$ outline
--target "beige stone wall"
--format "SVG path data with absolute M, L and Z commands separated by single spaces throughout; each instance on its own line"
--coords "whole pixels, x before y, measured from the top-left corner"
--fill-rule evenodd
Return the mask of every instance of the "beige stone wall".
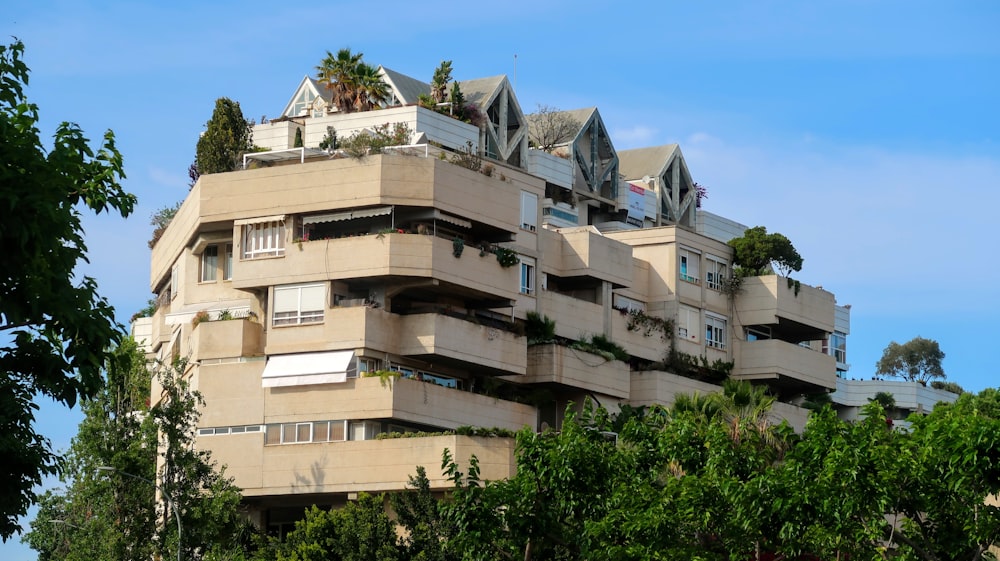
M 528 359 L 528 367 L 525 375 L 505 378 L 518 384 L 554 384 L 620 398 L 629 398 L 629 370 L 627 364 L 617 361 L 609 361 L 600 356 L 563 346 L 552 344 L 530 346 L 527 351 Z
M 791 343 L 775 339 L 741 343 L 738 348 L 737 365 L 733 373 L 734 378 L 750 380 L 776 379 L 784 377 L 832 390 L 836 388 L 836 371 L 834 357 Z
M 684 394 L 699 394 L 704 395 L 721 392 L 721 387 L 716 385 L 662 371 L 637 371 L 630 374 L 630 396 L 629 403 L 634 406 L 649 406 L 659 404 L 669 407 L 674 403 L 677 395 Z
M 788 288 L 787 278 L 774 275 L 750 277 L 744 279 L 740 292 L 736 299 L 736 307 L 738 314 L 744 325 L 768 325 L 778 323 L 779 318 L 793 321 L 826 332 L 832 332 L 834 328 L 834 318 L 835 300 L 833 294 L 822 289 L 801 284 L 799 294 L 795 294 L 793 288 Z

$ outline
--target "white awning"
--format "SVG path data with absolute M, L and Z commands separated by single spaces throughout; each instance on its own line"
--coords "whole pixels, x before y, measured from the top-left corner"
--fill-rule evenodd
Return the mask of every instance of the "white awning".
M 269 357 L 262 375 L 262 387 L 280 387 L 318 384 L 341 383 L 346 381 L 348 371 L 354 356 L 354 351 L 336 351 L 332 352 L 309 353 L 286 355 L 278 355 Z
M 472 226 L 471 221 L 451 215 L 435 209 L 434 218 L 469 230 Z
M 384 207 L 379 207 L 368 209 L 361 209 L 322 214 L 320 215 L 306 216 L 302 218 L 303 225 L 311 224 L 364 218 L 387 215 L 392 212 L 392 207 L 388 206 Z
M 269 216 L 252 218 L 235 220 L 233 225 L 237 226 L 249 224 L 253 224 L 269 222 L 276 221 L 283 221 L 287 215 L 273 215 Z

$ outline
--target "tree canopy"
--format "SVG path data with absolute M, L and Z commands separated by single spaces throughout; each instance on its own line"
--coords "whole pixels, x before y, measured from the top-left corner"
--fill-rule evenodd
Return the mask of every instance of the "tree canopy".
M 779 233 L 768 233 L 764 226 L 757 226 L 746 230 L 743 236 L 729 241 L 728 245 L 733 248 L 734 256 L 734 264 L 741 268 L 744 276 L 755 276 L 772 274 L 772 268 L 783 276 L 787 276 L 794 271 L 801 271 L 803 260 L 788 238 Z
M 538 104 L 536 112 L 526 116 L 529 127 L 529 138 L 536 147 L 544 151 L 551 151 L 555 146 L 572 141 L 580 131 L 581 123 L 566 112 L 554 107 Z
M 882 357 L 876 364 L 876 372 L 881 375 L 903 378 L 908 381 L 914 381 L 926 385 L 931 379 L 944 379 L 946 375 L 941 364 L 946 354 L 940 348 L 937 341 L 917 336 L 903 345 L 893 341 L 884 349 Z
M 3 452 L 0 480 L 6 482 L 0 492 L 0 537 L 6 540 L 19 530 L 17 519 L 37 497 L 33 489 L 45 476 L 58 473 L 60 462 L 49 441 L 35 430 L 36 396 L 43 396 L 72 407 L 78 399 L 94 396 L 102 385 L 101 372 L 109 347 L 121 338 L 123 329 L 115 321 L 113 307 L 100 295 L 94 278 L 75 274 L 77 266 L 88 258 L 81 218 L 84 212 L 131 214 L 137 199 L 125 191 L 119 182 L 124 178 L 122 158 L 110 129 L 95 150 L 78 125 L 64 121 L 56 129 L 51 148 L 46 149 L 40 140 L 38 107 L 27 100 L 25 93 L 30 71 L 23 61 L 24 44 L 19 41 L 0 47 L 0 185 L 0 205 L 6 212 L 0 228 L 0 247 L 4 248 L 3 265 L 0 269 L 0 448 Z
M 348 48 L 342 48 L 335 55 L 329 51 L 316 68 L 318 81 L 331 91 L 333 104 L 342 112 L 365 111 L 374 109 L 387 100 L 389 93 L 389 87 L 383 80 L 376 67 L 363 62 L 363 52 L 354 53 Z
M 197 142 L 195 167 L 197 175 L 233 171 L 240 168 L 243 155 L 253 149 L 252 140 L 252 124 L 244 117 L 238 102 L 223 97 L 216 100 L 212 116 L 206 124 L 206 129 Z M 192 180 L 197 181 L 196 177 L 192 173 Z
M 244 530 L 248 523 L 239 514 L 240 493 L 214 465 L 209 454 L 192 447 L 198 416 L 199 394 L 190 391 L 183 377 L 183 361 L 171 367 L 160 366 L 150 373 L 145 358 L 131 338 L 126 338 L 106 362 L 107 384 L 101 392 L 83 402 L 84 418 L 70 447 L 68 468 L 62 479 L 66 488 L 47 491 L 40 500 L 40 510 L 24 539 L 38 554 L 40 560 L 57 559 L 69 560 L 174 558 L 179 547 L 175 515 L 182 523 L 181 545 L 183 559 L 201 559 L 213 552 L 245 549 Z M 163 398 L 150 406 L 150 380 L 155 377 L 163 389 Z M 171 498 L 166 504 L 157 503 L 157 490 Z

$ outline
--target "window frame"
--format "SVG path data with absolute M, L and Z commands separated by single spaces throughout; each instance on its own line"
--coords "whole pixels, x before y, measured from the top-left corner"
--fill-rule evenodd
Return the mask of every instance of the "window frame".
M 199 283 L 212 283 L 217 282 L 218 278 L 219 258 L 219 246 L 215 244 L 211 244 L 206 246 L 202 252 L 200 260 L 200 268 Z
M 223 264 L 223 281 L 232 281 L 234 245 L 228 242 L 225 246 L 225 252 Z
M 685 248 L 680 248 L 678 252 L 678 276 L 680 280 L 694 284 L 700 284 L 700 266 L 701 254 L 693 250 Z
M 723 351 L 727 350 L 728 320 L 726 317 L 706 312 L 704 322 L 706 335 L 705 346 Z
M 327 297 L 327 283 L 304 283 L 289 285 L 280 285 L 273 288 L 271 312 L 271 326 L 280 327 L 304 325 L 323 323 L 325 316 Z M 295 310 L 284 310 L 278 306 L 279 292 L 293 291 L 297 292 Z M 312 295 L 312 298 L 320 302 L 320 309 L 303 310 L 303 293 L 304 289 L 317 289 L 322 291 L 322 295 Z M 293 314 L 279 317 L 278 314 Z
M 710 289 L 722 292 L 723 288 L 723 281 L 727 276 L 728 262 L 721 258 L 710 254 L 706 256 L 706 269 L 705 274 L 706 286 Z
M 538 195 L 527 191 L 521 191 L 520 221 L 521 220 L 520 228 L 532 232 L 537 231 L 538 219 Z
M 536 269 L 536 262 L 534 258 L 523 256 L 519 256 L 520 260 L 519 293 L 529 296 L 535 296 L 536 288 L 536 281 L 535 277 Z
M 241 227 L 241 260 L 250 260 L 274 257 L 283 257 L 285 253 L 285 239 L 287 235 L 286 219 L 244 223 Z

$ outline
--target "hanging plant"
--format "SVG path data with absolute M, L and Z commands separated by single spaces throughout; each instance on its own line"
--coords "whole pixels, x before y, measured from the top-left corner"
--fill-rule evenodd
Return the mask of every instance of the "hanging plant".
M 508 248 L 497 246 L 494 250 L 497 260 L 501 267 L 506 268 L 516 265 L 520 262 L 520 259 L 517 252 Z
M 457 237 L 453 241 L 453 253 L 454 257 L 459 258 L 462 254 L 464 250 L 464 239 Z

